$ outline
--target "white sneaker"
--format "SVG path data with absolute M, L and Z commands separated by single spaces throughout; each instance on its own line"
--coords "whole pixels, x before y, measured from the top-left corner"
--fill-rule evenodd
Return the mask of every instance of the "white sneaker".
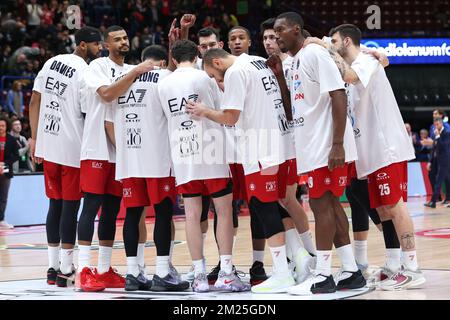
M 245 283 L 238 277 L 234 271 L 230 274 L 226 274 L 226 272 L 222 270 L 220 270 L 218 276 L 218 278 L 215 283 L 214 286 L 215 289 L 218 290 L 230 292 L 240 292 L 249 291 L 251 288 L 250 284 L 246 283 Z
M 182 281 L 181 276 L 177 270 L 170 261 L 169 263 L 169 272 L 173 277 L 177 279 L 181 282 Z
M 323 293 L 332 293 L 336 292 L 336 285 L 333 279 L 333 275 L 326 276 L 321 274 L 317 274 L 313 273 L 312 275 L 303 282 L 297 285 L 292 287 L 287 290 L 288 293 L 294 295 L 309 295 Z
M 0 228 L 9 229 L 14 229 L 14 226 L 8 223 L 4 220 L 0 221 Z
M 194 280 L 195 275 L 194 268 L 195 270 L 194 265 L 191 265 L 191 266 L 187 274 L 186 275 L 186 281 L 193 282 Z
M 311 256 L 304 248 L 300 248 L 297 253 L 294 257 L 295 265 L 296 265 L 295 269 L 296 273 L 296 280 L 297 284 L 304 282 L 307 278 L 311 276 L 311 270 L 314 270 L 316 265 L 316 258 Z
M 426 280 L 423 274 L 419 268 L 415 271 L 406 269 L 398 272 L 393 275 L 388 279 L 380 283 L 379 287 L 383 290 L 390 291 L 406 289 L 415 288 L 419 287 L 426 282 Z
M 140 266 L 142 265 L 138 265 L 139 273 L 143 275 L 147 280 L 148 278 L 148 276 L 146 272 L 146 265 Z
M 251 290 L 254 293 L 282 293 L 287 292 L 287 289 L 295 285 L 295 281 L 290 273 L 288 272 L 279 274 L 275 273 L 269 278 L 263 282 L 259 284 L 252 287 Z
M 209 289 L 209 285 L 206 274 L 205 273 L 201 273 L 196 276 L 195 276 L 192 284 L 192 288 L 194 292 L 200 292 L 198 293 L 207 292 L 211 289 Z
M 380 268 L 371 274 L 367 279 L 367 286 L 370 288 L 374 288 L 378 287 L 381 283 L 387 280 L 399 271 L 395 271 L 390 269 L 385 265 L 381 268 Z

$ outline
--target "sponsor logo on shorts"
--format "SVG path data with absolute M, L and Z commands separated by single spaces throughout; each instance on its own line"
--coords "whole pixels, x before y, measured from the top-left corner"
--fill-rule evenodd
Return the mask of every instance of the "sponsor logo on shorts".
M 103 163 L 99 162 L 92 162 L 92 168 L 97 169 L 102 169 Z
M 130 198 L 132 196 L 132 192 L 131 188 L 123 188 L 123 197 Z
M 309 188 L 313 188 L 314 184 L 313 183 L 313 177 L 309 176 L 311 177 L 308 177 L 308 184 Z
M 347 176 L 343 176 L 339 177 L 339 186 L 346 186 L 347 182 Z
M 165 192 L 169 192 L 170 190 L 170 186 L 166 184 L 166 186 L 165 184 L 163 188 Z
M 331 183 L 331 179 L 328 177 L 327 176 L 324 180 L 324 184 L 326 185 L 330 185 Z
M 252 192 L 253 191 L 256 189 L 256 185 L 253 183 L 252 182 L 249 186 L 249 188 Z
M 266 182 L 266 190 L 267 192 L 271 192 L 276 191 L 277 188 L 276 181 L 269 181 L 271 182 Z
M 384 172 L 380 172 L 382 173 L 378 173 L 376 176 L 376 180 L 379 181 L 386 180 L 390 178 L 388 174 Z

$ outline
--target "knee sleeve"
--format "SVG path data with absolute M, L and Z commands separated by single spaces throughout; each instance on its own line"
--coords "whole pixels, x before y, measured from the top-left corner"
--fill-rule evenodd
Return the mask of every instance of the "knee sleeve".
M 46 225 L 47 243 L 60 243 L 60 234 L 59 230 L 62 211 L 62 200 L 50 199 L 49 208 L 46 220 Z
M 210 206 L 210 196 L 202 196 L 202 210 L 201 219 L 200 221 L 202 222 L 208 219 L 208 215 Z
M 137 250 L 139 238 L 139 223 L 144 207 L 134 207 L 132 208 L 127 208 L 126 212 L 126 216 L 123 228 L 123 236 L 125 248 L 126 256 L 129 257 L 137 257 Z
M 287 210 L 282 206 L 278 203 L 277 202 L 279 213 L 280 211 L 280 215 L 281 219 L 290 218 L 290 216 Z
M 109 194 L 103 195 L 102 212 L 100 218 L 98 228 L 98 236 L 99 240 L 114 240 L 116 231 L 116 222 L 117 216 L 120 210 L 121 197 L 114 196 Z
M 375 210 L 377 209 L 370 209 L 368 212 L 369 216 L 374 224 L 377 225 L 381 223 L 381 220 L 379 215 L 377 211 Z
M 76 240 L 77 220 L 78 211 L 80 206 L 80 201 L 78 200 L 75 201 L 63 200 L 60 227 L 61 243 L 70 244 L 74 245 Z
M 346 192 L 346 196 L 348 200 L 350 205 L 351 211 L 352 224 L 353 232 L 363 232 L 369 230 L 369 218 L 368 214 L 354 195 L 350 187 L 347 187 L 345 191 Z
M 261 222 L 265 234 L 265 238 L 267 239 L 278 233 L 285 231 L 280 215 L 278 208 L 278 202 L 263 202 L 259 201 L 256 197 L 251 197 L 253 198 L 249 201 L 253 203 L 254 208 L 255 206 L 257 216 Z
M 250 217 L 251 235 L 252 239 L 265 239 L 265 233 L 261 222 L 256 212 L 256 208 L 254 206 L 252 201 L 250 201 L 248 205 L 249 205 Z
M 400 245 L 398 237 L 393 223 L 392 220 L 387 220 L 389 221 L 385 221 L 381 222 L 383 230 L 383 235 L 385 243 L 386 249 L 393 249 L 400 248 Z
M 155 213 L 154 239 L 155 247 L 156 245 L 157 256 L 168 256 L 170 252 L 171 238 L 171 226 L 173 211 L 173 203 L 169 198 L 165 198 L 162 202 L 154 205 Z
M 94 228 L 95 218 L 96 217 L 100 207 L 102 205 L 103 195 L 88 193 L 84 195 L 83 208 L 79 219 L 78 226 L 78 240 L 92 242 L 94 232 Z

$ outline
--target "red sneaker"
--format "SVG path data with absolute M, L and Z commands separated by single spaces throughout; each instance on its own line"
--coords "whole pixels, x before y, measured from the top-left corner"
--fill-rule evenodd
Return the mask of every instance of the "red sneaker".
M 84 267 L 81 272 L 77 273 L 75 279 L 75 285 L 76 289 L 81 291 L 88 292 L 97 292 L 105 290 L 105 285 L 101 282 L 97 280 L 91 268 L 87 267 Z
M 106 288 L 125 288 L 125 278 L 120 275 L 116 270 L 111 267 L 110 268 L 107 273 L 99 274 L 97 269 L 94 270 L 96 279 L 101 282 L 103 283 Z

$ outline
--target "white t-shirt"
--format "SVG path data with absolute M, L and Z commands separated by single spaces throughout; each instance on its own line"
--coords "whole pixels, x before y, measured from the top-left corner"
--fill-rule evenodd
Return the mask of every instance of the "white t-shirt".
M 415 158 L 415 154 L 408 135 L 392 89 L 384 69 L 375 58 L 368 54 L 360 53 L 350 67 L 358 74 L 359 81 L 354 85 L 349 86 L 354 88 L 353 98 L 355 122 L 354 126 L 355 136 L 358 153 L 358 159 L 356 163 L 358 178 L 363 178 L 379 169 L 394 163 L 410 160 Z
M 84 78 L 87 88 L 85 92 L 86 98 L 86 103 L 82 105 L 82 111 L 86 114 L 81 153 L 81 160 L 104 160 L 113 163 L 115 162 L 115 148 L 107 137 L 104 124 L 107 111 L 107 108 L 111 108 L 111 103 L 107 103 L 101 99 L 97 92 L 97 88 L 110 85 L 114 80 L 133 66 L 126 64 L 119 66 L 108 57 L 102 57 L 91 62 Z
M 35 153 L 37 157 L 59 164 L 72 167 L 80 168 L 80 154 L 83 131 L 84 120 L 81 111 L 82 100 L 84 96 L 82 79 L 85 71 L 88 66 L 86 62 L 79 56 L 72 54 L 64 54 L 49 59 L 38 74 L 34 82 L 33 90 L 41 94 L 40 110 Z
M 298 52 L 294 58 L 293 67 L 293 77 L 291 85 L 291 95 L 295 132 L 295 147 L 297 155 L 297 162 L 298 174 L 306 173 L 319 168 L 327 166 L 333 140 L 333 126 L 331 98 L 329 92 L 344 88 L 344 83 L 337 67 L 326 49 L 316 44 L 310 44 Z M 355 142 L 350 121 L 348 116 L 344 136 L 345 161 L 350 162 L 357 159 L 357 155 Z
M 290 86 L 292 79 L 292 66 L 294 58 L 290 56 L 289 56 L 282 61 L 282 66 L 288 90 L 290 90 Z M 295 137 L 294 128 L 292 122 L 290 122 L 289 125 L 290 127 L 292 140 L 290 145 L 287 146 L 287 158 L 288 160 L 293 159 L 296 157 L 295 146 Z
M 171 152 L 175 176 L 177 185 L 186 184 L 188 181 L 229 177 L 229 167 L 226 163 L 223 151 L 225 142 L 223 128 L 218 124 L 207 119 L 195 120 L 186 112 L 186 105 L 188 100 L 203 102 L 207 106 L 218 108 L 220 104 L 218 86 L 205 72 L 192 68 L 179 68 L 163 79 L 158 88 L 159 96 L 164 113 L 168 121 L 168 130 L 171 148 Z
M 116 146 L 116 180 L 128 178 L 160 178 L 170 176 L 172 160 L 171 159 L 167 125 L 167 120 L 163 112 L 158 93 L 158 84 L 171 72 L 167 70 L 155 70 L 143 74 L 136 80 L 126 93 L 114 101 L 106 116 L 106 120 L 114 123 Z M 115 81 L 121 80 L 119 76 Z
M 246 176 L 263 169 L 281 164 L 287 159 L 286 148 L 292 141 L 290 136 L 291 132 L 286 119 L 279 87 L 274 74 L 266 65 L 264 58 L 241 54 L 225 73 L 224 82 L 225 90 L 221 106 L 222 110 L 231 109 L 241 111 L 240 117 L 242 121 L 240 128 L 236 130 L 239 138 L 239 152 Z

